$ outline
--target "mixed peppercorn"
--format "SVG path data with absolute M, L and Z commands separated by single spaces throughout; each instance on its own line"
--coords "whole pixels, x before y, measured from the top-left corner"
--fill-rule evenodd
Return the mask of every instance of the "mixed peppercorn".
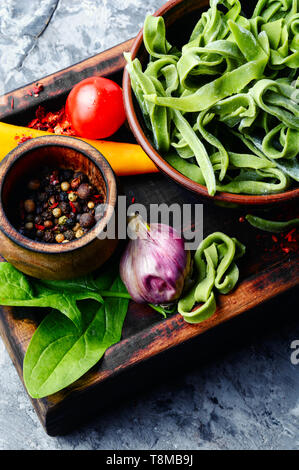
M 96 224 L 96 212 L 97 206 L 103 202 L 103 195 L 97 193 L 96 189 L 90 182 L 88 178 L 84 173 L 71 170 L 52 170 L 46 169 L 40 177 L 31 179 L 27 184 L 25 192 L 20 204 L 20 222 L 17 228 L 20 233 L 34 240 L 49 243 L 64 243 L 81 238 L 85 234 Z

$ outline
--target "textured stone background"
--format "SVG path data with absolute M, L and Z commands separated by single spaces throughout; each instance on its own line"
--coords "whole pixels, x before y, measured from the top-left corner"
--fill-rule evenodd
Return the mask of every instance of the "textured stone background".
M 240 337 L 237 345 L 226 345 L 225 353 L 219 353 L 206 364 L 181 372 L 174 378 L 167 380 L 97 418 L 88 426 L 66 437 L 50 438 L 44 432 L 22 386 L 6 351 L 0 339 L 0 449 L 299 449 L 298 423 L 299 419 L 299 366 L 290 364 L 291 341 L 299 338 L 299 323 L 295 309 L 297 293 L 293 293 L 263 309 L 260 313 L 270 318 L 269 325 L 261 330 L 259 323 L 244 338 Z M 4 91 L 8 91 L 79 61 L 129 38 L 136 34 L 147 12 L 153 11 L 163 4 L 162 0 L 47 0 L 8 0 L 0 3 L 0 82 Z

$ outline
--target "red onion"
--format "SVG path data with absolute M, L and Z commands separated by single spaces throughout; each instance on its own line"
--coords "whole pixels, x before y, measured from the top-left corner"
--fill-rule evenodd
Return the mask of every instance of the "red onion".
M 120 262 L 120 276 L 133 300 L 139 303 L 166 304 L 178 299 L 181 295 L 186 277 L 189 273 L 191 264 L 191 259 L 190 252 L 184 250 L 184 241 L 175 229 L 163 224 L 156 224 L 146 225 L 140 216 L 134 216 L 134 233 L 137 239 L 130 240 Z

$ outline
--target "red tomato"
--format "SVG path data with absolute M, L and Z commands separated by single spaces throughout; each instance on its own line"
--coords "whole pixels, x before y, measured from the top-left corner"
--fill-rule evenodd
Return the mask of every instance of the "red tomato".
M 78 83 L 71 91 L 67 99 L 66 106 L 66 113 L 76 134 L 81 137 L 93 139 L 100 139 L 108 137 L 115 133 L 124 122 L 126 118 L 123 104 L 122 89 L 114 81 L 101 77 L 90 77 Z

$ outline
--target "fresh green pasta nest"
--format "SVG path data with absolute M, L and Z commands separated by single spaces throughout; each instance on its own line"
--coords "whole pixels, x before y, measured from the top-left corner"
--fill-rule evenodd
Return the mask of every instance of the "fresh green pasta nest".
M 150 56 L 149 62 L 144 72 L 138 59 L 131 60 L 130 53 L 125 55 L 133 89 L 144 117 L 145 123 L 151 134 L 154 146 L 172 166 L 189 178 L 206 186 L 210 195 L 214 195 L 217 191 L 248 194 L 268 194 L 282 192 L 299 181 L 298 149 L 299 145 L 299 0 L 259 0 L 251 18 L 247 18 L 241 14 L 241 6 L 239 0 L 210 0 L 210 9 L 202 14 L 192 33 L 188 43 L 178 50 L 167 42 L 163 17 L 147 16 L 144 26 L 144 44 Z

